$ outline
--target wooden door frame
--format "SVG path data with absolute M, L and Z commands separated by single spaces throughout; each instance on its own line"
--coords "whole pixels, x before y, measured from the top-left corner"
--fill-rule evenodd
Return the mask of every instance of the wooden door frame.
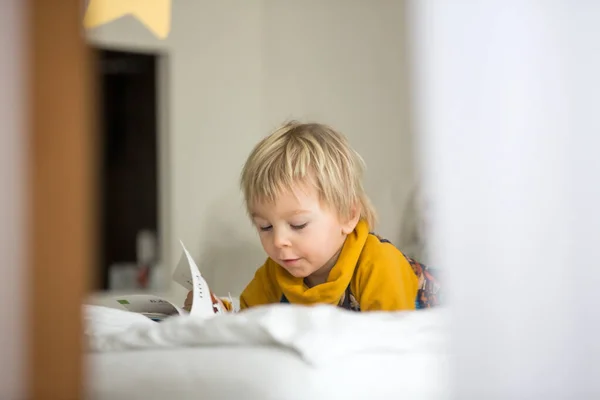
M 29 298 L 28 352 L 29 360 L 28 399 L 79 399 L 84 397 L 84 375 L 82 321 L 82 304 L 87 293 L 95 256 L 95 213 L 96 153 L 94 143 L 92 65 L 90 61 L 82 25 L 82 0 L 31 0 L 22 2 L 27 9 L 28 66 L 29 122 L 29 254 L 29 283 L 27 291 Z

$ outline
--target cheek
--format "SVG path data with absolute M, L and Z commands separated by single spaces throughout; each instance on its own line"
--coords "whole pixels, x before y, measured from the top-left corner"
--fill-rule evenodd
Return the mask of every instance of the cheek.
M 271 234 L 267 233 L 261 233 L 260 236 L 261 246 L 262 244 L 263 249 L 267 255 L 268 256 L 273 259 L 277 259 L 279 251 L 276 247 L 273 242 L 273 237 Z
M 326 255 L 331 256 L 338 251 L 343 245 L 345 237 L 342 233 L 341 227 L 335 226 L 330 228 L 321 240 L 323 251 L 329 253 Z
M 313 229 L 304 233 L 303 235 L 299 235 L 295 244 L 299 248 L 303 251 L 317 257 L 328 257 L 331 251 L 337 251 L 337 249 L 332 249 L 338 246 L 338 235 L 336 235 L 330 230 L 320 228 L 322 229 Z
M 262 245 L 265 250 L 268 251 L 272 243 L 272 239 L 271 241 L 267 234 L 263 233 L 259 233 L 259 237 Z

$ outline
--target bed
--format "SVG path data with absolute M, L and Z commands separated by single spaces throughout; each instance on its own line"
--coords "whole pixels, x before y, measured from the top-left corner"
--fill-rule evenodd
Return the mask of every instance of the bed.
M 87 398 L 95 400 L 146 399 L 247 399 L 275 400 L 300 399 L 361 399 L 365 398 L 388 399 L 439 399 L 448 397 L 447 356 L 445 338 L 445 311 L 441 309 L 404 313 L 352 313 L 332 307 L 308 307 L 277 305 L 229 316 L 221 316 L 208 320 L 179 317 L 169 321 L 150 324 L 121 310 L 115 320 L 115 310 L 93 309 L 87 317 L 88 363 Z

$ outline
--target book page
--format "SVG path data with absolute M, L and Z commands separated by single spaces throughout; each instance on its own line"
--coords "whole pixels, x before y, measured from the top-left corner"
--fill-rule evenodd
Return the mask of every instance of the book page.
M 173 280 L 189 290 L 193 291 L 193 304 L 190 311 L 190 315 L 203 317 L 214 316 L 215 312 L 213 305 L 212 297 L 207 283 L 202 276 L 196 264 L 182 242 L 180 241 L 182 247 L 183 253 L 173 275 Z
M 170 316 L 187 314 L 187 312 L 168 301 L 167 301 L 156 296 L 139 294 L 140 295 L 127 295 L 116 297 L 115 300 L 123 307 L 129 311 L 143 314 L 150 317 L 155 317 L 151 319 L 162 319 L 161 316 L 167 317 Z
M 192 291 L 194 287 L 194 284 L 192 276 L 192 269 L 186 255 L 187 251 L 182 243 L 180 242 L 183 249 L 178 263 L 172 277 L 173 281 L 179 284 L 187 290 Z

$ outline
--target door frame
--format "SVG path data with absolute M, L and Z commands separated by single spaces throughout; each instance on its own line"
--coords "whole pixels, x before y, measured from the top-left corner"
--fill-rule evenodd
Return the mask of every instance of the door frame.
M 84 376 L 82 304 L 90 286 L 95 257 L 95 189 L 97 160 L 94 145 L 94 95 L 90 57 L 85 41 L 82 23 L 82 2 L 78 0 L 51 1 L 43 0 L 30 0 L 22 3 L 27 7 L 27 47 L 25 51 L 28 57 L 29 199 L 29 235 L 28 239 L 29 283 L 27 290 L 29 310 L 28 339 L 28 399 L 79 399 L 84 397 Z

